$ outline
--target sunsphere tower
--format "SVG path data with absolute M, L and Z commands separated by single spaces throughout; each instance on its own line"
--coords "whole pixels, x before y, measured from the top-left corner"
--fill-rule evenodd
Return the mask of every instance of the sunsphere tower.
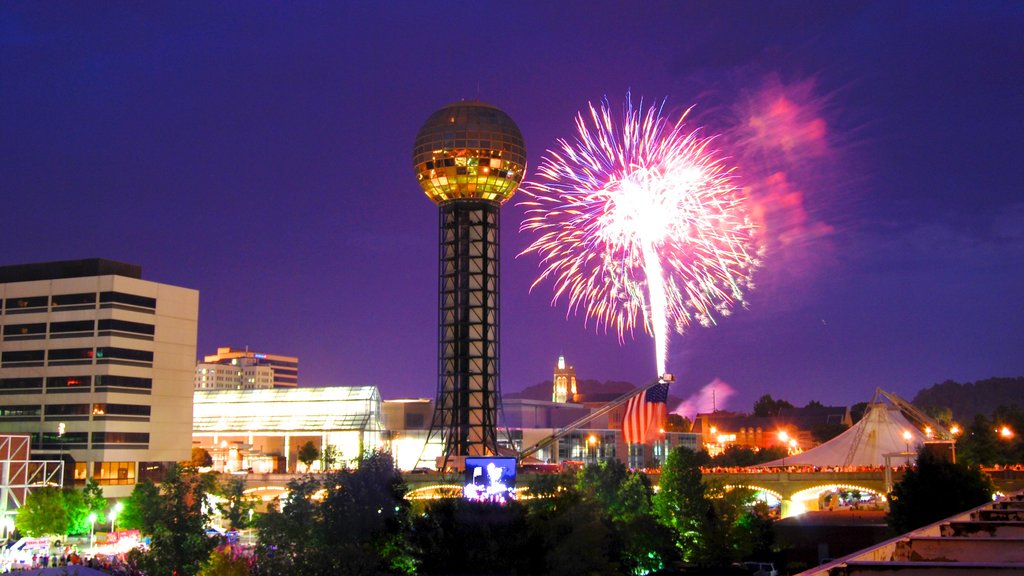
M 463 101 L 443 107 L 428 118 L 417 135 L 412 156 L 418 181 L 429 198 L 439 206 L 439 377 L 434 414 L 427 443 L 440 435 L 443 447 L 442 468 L 461 457 L 494 455 L 497 451 L 497 416 L 500 400 L 499 367 L 499 209 L 513 195 L 524 176 L 526 161 L 525 143 L 515 122 L 503 110 L 478 101 Z

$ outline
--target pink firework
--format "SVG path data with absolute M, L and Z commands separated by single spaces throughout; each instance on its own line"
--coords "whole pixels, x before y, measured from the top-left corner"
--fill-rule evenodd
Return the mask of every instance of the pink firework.
M 665 373 L 669 332 L 682 333 L 693 321 L 708 327 L 744 299 L 744 293 L 752 287 L 751 272 L 759 265 L 756 227 L 748 214 L 744 193 L 735 185 L 735 173 L 712 146 L 714 139 L 686 129 L 684 112 L 674 124 L 661 115 L 663 105 L 634 108 L 628 94 L 621 118 L 615 117 L 606 99 L 599 108 L 589 103 L 589 116 L 579 113 L 576 120 L 578 133 L 574 143 L 563 139 L 546 152 L 534 180 L 525 183 L 527 215 L 519 230 L 536 235 L 532 243 L 520 255 L 534 253 L 541 257 L 541 272 L 531 288 L 549 279 L 554 282 L 553 305 L 563 296 L 568 299 L 569 311 L 595 320 L 598 328 L 613 326 L 621 339 L 640 325 L 655 338 L 658 375 Z

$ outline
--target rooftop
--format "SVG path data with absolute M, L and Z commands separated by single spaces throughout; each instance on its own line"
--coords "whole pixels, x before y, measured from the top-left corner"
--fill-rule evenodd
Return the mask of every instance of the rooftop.
M 140 265 L 129 264 L 100 258 L 60 261 L 1 266 L 0 271 L 0 283 L 26 282 L 31 281 L 114 275 L 142 279 L 142 269 Z

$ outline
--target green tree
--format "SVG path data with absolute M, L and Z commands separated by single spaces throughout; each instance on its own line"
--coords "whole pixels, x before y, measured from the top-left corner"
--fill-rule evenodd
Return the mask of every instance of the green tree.
M 356 469 L 344 469 L 316 477 L 308 477 L 289 483 L 290 493 L 281 510 L 272 509 L 258 520 L 259 538 L 257 557 L 261 573 L 274 574 L 296 573 L 305 575 L 328 574 L 334 575 L 396 573 L 407 573 L 415 570 L 415 558 L 407 541 L 409 504 L 404 498 L 406 488 L 388 453 L 374 452 L 363 457 Z M 319 502 L 313 500 L 312 495 L 323 494 Z
M 160 502 L 157 519 L 153 528 L 151 544 L 149 552 L 133 554 L 133 558 L 144 571 L 151 574 L 176 574 L 184 576 L 193 576 L 198 572 L 200 563 L 207 560 L 217 541 L 206 536 L 204 531 L 209 519 L 204 509 L 208 483 L 193 467 L 172 465 L 160 487 Z
M 197 469 L 207 467 L 211 467 L 213 464 L 213 460 L 211 455 L 206 449 L 199 447 L 193 447 L 191 451 L 191 456 L 189 465 Z
M 103 517 L 107 510 L 108 504 L 101 486 L 97 483 L 95 479 L 91 477 L 87 479 L 82 491 L 82 494 L 86 505 L 90 513 L 95 513 L 98 518 Z
M 198 576 L 249 576 L 250 572 L 248 562 L 242 558 L 233 558 L 228 552 L 217 550 L 213 550 L 210 554 L 209 558 L 202 564 L 198 572 Z
M 994 490 L 991 480 L 977 467 L 940 460 L 927 451 L 922 451 L 918 456 L 916 468 L 908 470 L 901 481 L 896 484 L 888 496 L 890 510 L 886 518 L 891 527 L 898 533 L 904 533 L 959 513 L 990 501 Z
M 323 470 L 332 470 L 340 460 L 341 455 L 337 447 L 332 444 L 325 445 L 320 457 Z
M 222 515 L 233 529 L 242 529 L 249 526 L 251 514 L 255 509 L 257 501 L 245 494 L 245 483 L 243 479 L 236 477 L 230 477 L 221 488 L 221 496 L 226 500 L 218 505 L 218 509 Z
M 72 489 L 64 489 L 62 493 L 63 504 L 67 514 L 68 523 L 67 530 L 67 534 L 73 535 L 88 534 L 90 530 L 91 525 L 88 519 L 90 510 L 82 492 Z
M 765 527 L 759 512 L 748 508 L 753 500 L 753 491 L 741 488 L 726 490 L 724 486 L 706 482 L 700 471 L 701 460 L 698 454 L 684 447 L 678 447 L 670 453 L 661 475 L 660 490 L 653 498 L 654 515 L 660 523 L 672 530 L 675 544 L 683 560 L 706 569 L 721 569 L 757 550 L 772 546 L 764 534 Z
M 712 511 L 711 503 L 706 496 L 697 453 L 683 447 L 678 447 L 671 451 L 662 467 L 658 493 L 653 498 L 653 508 L 657 520 L 673 531 L 675 543 L 684 561 L 705 565 L 710 558 L 707 547 Z
M 288 482 L 288 493 L 280 507 L 273 505 L 257 519 L 258 541 L 256 549 L 257 574 L 276 575 L 292 574 L 315 575 L 320 574 L 319 557 L 324 549 L 318 528 L 319 520 L 318 506 L 312 498 L 320 489 L 320 481 L 308 476 Z
M 64 498 L 59 488 L 47 486 L 33 489 L 28 495 L 22 507 L 18 511 L 15 521 L 15 526 L 19 532 L 31 537 L 39 537 L 49 535 L 66 535 L 69 524 L 68 514 L 64 506 Z
M 603 511 L 604 519 L 611 529 L 609 536 L 610 542 L 609 559 L 630 574 L 645 574 L 662 569 L 673 555 L 670 533 L 656 521 L 652 514 L 652 488 L 646 475 L 629 471 L 623 463 L 613 460 L 585 467 L 578 474 L 577 489 L 584 503 L 593 503 L 597 509 Z
M 310 470 L 312 463 L 319 459 L 320 455 L 320 451 L 312 441 L 307 441 L 298 448 L 297 455 L 298 460 L 304 464 L 307 472 Z
M 958 460 L 970 465 L 981 466 L 989 466 L 995 463 L 999 458 L 1000 449 L 998 436 L 994 428 L 995 424 L 984 415 L 978 414 L 957 440 L 956 445 Z
M 138 529 L 144 534 L 150 535 L 154 533 L 157 523 L 161 521 L 162 508 L 163 504 L 159 489 L 150 480 L 145 480 L 136 484 L 131 494 L 124 504 L 124 508 L 118 517 L 118 525 L 128 529 Z

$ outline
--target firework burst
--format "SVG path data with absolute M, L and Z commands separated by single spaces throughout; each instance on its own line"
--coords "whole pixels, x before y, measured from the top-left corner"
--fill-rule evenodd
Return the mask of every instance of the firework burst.
M 743 300 L 744 293 L 752 287 L 751 272 L 759 265 L 756 229 L 746 209 L 745 196 L 735 183 L 735 173 L 712 146 L 714 139 L 686 129 L 684 112 L 674 124 L 662 115 L 664 105 L 634 108 L 628 95 L 620 118 L 613 113 L 607 100 L 577 115 L 575 142 L 559 139 L 555 148 L 547 150 L 534 179 L 521 187 L 529 199 L 519 203 L 528 209 L 520 230 L 536 236 L 521 255 L 534 253 L 541 258 L 541 272 L 530 289 L 549 279 L 554 282 L 553 304 L 567 297 L 569 314 L 583 312 L 586 319 L 593 319 L 598 328 L 615 328 L 620 340 L 640 326 L 655 338 L 658 375 L 665 373 L 669 332 L 681 333 L 692 323 L 709 326 Z

